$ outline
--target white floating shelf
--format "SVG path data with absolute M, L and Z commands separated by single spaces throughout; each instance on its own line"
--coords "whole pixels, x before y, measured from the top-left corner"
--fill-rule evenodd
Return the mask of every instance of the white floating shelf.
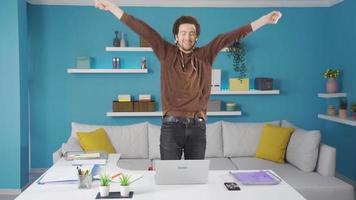
M 353 118 L 343 119 L 336 116 L 331 116 L 324 114 L 318 114 L 318 118 L 330 121 L 334 121 L 335 122 L 344 124 L 352 126 L 356 126 L 356 120 L 352 119 Z
M 347 95 L 347 93 L 318 93 L 318 97 L 323 98 L 331 98 L 346 97 Z
M 106 47 L 106 51 L 111 52 L 151 52 L 153 51 L 151 47 Z M 225 48 L 220 51 L 222 52 L 226 52 L 227 50 L 227 48 Z
M 106 47 L 106 51 L 112 52 L 116 51 L 123 52 L 146 52 L 153 51 L 151 47 Z
M 211 95 L 267 95 L 276 94 L 280 94 L 280 91 L 278 90 L 256 90 L 240 91 L 236 91 L 222 90 L 220 91 L 211 91 Z
M 157 111 L 155 112 L 107 112 L 107 117 L 130 117 L 149 116 L 153 116 L 151 117 L 158 116 L 162 117 L 162 113 L 161 111 Z M 215 112 L 207 112 L 207 115 L 210 116 L 241 116 L 243 112 L 239 111 L 217 111 Z
M 70 68 L 66 70 L 68 71 L 66 72 L 71 73 L 148 73 L 148 69 L 84 69 Z

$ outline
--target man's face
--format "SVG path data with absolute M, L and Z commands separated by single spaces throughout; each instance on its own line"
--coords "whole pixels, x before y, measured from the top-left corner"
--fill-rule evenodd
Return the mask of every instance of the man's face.
M 176 39 L 178 43 L 180 48 L 185 51 L 189 51 L 193 48 L 195 44 L 197 39 L 197 35 L 195 26 L 192 24 L 182 24 L 179 26 L 178 33 L 176 36 Z

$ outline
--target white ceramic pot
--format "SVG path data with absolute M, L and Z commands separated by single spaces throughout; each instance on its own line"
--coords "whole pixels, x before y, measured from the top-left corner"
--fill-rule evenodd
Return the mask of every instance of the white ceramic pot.
M 120 192 L 121 196 L 128 197 L 130 192 L 130 187 L 128 186 L 120 186 Z
M 99 186 L 99 190 L 100 194 L 101 197 L 105 197 L 109 196 L 110 188 L 110 186 Z

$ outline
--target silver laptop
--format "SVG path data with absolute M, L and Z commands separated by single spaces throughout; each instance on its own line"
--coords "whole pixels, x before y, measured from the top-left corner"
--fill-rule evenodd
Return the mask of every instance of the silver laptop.
M 159 185 L 184 184 L 203 184 L 208 182 L 208 173 L 210 162 L 209 160 L 155 160 L 155 168 L 156 172 L 155 177 L 155 183 Z

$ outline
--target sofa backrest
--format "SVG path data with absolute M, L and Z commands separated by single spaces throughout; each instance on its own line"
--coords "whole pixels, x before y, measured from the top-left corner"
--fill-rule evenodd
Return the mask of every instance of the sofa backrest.
M 260 138 L 264 124 L 280 125 L 280 121 L 265 122 L 247 123 L 238 123 L 228 122 L 222 121 L 222 125 L 223 147 L 224 157 L 254 157 L 256 153 L 256 150 L 260 140 Z
M 148 158 L 148 139 L 147 122 L 130 125 L 120 126 L 114 126 L 94 125 L 82 124 L 73 122 L 72 125 L 71 137 L 77 138 L 76 132 L 87 132 L 95 130 L 99 128 L 104 128 L 107 133 L 109 138 L 117 153 L 121 153 L 121 158 Z

